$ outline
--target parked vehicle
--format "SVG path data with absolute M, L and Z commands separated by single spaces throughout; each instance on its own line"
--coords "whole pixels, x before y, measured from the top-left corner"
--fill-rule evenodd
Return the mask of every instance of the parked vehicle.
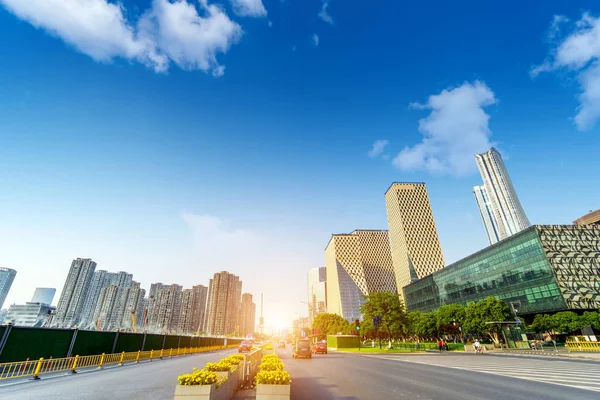
M 303 357 L 308 358 L 312 358 L 312 356 L 310 340 L 306 339 L 300 339 L 296 341 L 297 342 L 293 345 L 292 352 L 292 357 L 295 358 Z
M 246 352 L 250 352 L 252 348 L 252 343 L 249 341 L 242 341 L 239 346 L 238 348 L 238 352 L 241 353 Z
M 285 340 L 279 340 L 278 344 L 278 348 L 285 348 L 286 346 L 286 344 Z
M 313 345 L 313 347 L 312 352 L 316 354 L 319 353 L 327 354 L 327 343 L 323 342 L 318 342 Z

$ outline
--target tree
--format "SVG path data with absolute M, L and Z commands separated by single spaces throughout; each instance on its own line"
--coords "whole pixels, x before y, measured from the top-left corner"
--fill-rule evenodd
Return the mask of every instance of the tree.
M 432 312 L 428 313 L 424 313 L 419 311 L 409 313 L 408 317 L 409 323 L 409 329 L 410 333 L 420 338 L 424 338 L 437 336 L 437 321 L 436 314 Z
M 460 335 L 462 341 L 462 334 L 459 328 L 464 324 L 466 312 L 465 307 L 459 304 L 448 304 L 440 307 L 435 314 L 436 314 L 438 331 L 448 334 Z
M 491 325 L 486 322 L 499 322 L 506 321 L 511 315 L 508 305 L 501 300 L 492 297 L 488 297 L 476 303 L 472 302 L 467 305 L 465 315 L 465 320 L 463 326 L 464 331 L 468 333 L 482 335 L 488 334 L 495 344 L 500 343 L 498 326 Z
M 545 314 L 537 314 L 534 318 L 533 323 L 529 327 L 532 331 L 539 333 L 548 333 L 550 334 L 556 331 L 554 321 L 551 315 Z
M 361 307 L 361 312 L 366 320 L 372 321 L 375 317 L 381 317 L 381 321 L 378 328 L 387 332 L 391 345 L 392 331 L 402 331 L 407 323 L 407 316 L 404 309 L 404 305 L 397 294 L 392 292 L 378 292 L 365 296 L 366 301 Z
M 590 326 L 595 330 L 599 331 L 600 329 L 600 313 L 598 312 L 591 312 L 587 311 L 583 313 L 583 314 L 580 318 L 582 322 L 582 326 L 588 325 Z
M 581 319 L 575 312 L 569 311 L 564 311 L 556 313 L 552 317 L 552 322 L 554 327 L 557 332 L 562 333 L 566 333 L 568 334 L 581 329 L 583 325 Z
M 313 321 L 312 328 L 318 330 L 319 335 L 323 334 L 326 335 L 334 335 L 339 333 L 346 334 L 349 328 L 349 324 L 347 320 L 340 316 L 336 314 L 328 313 L 324 313 L 316 316 Z

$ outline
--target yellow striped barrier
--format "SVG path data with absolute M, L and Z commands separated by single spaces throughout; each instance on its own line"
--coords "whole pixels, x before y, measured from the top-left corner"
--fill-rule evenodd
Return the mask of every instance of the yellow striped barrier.
M 566 345 L 569 352 L 600 352 L 600 342 L 577 341 L 566 341 Z
M 38 380 L 40 375 L 60 372 L 71 371 L 73 374 L 82 369 L 95 367 L 101 369 L 107 365 L 116 365 L 120 366 L 126 363 L 138 363 L 143 360 L 151 360 L 163 357 L 164 350 L 160 349 L 160 357 L 158 357 L 154 350 L 146 351 L 127 352 L 86 356 L 77 356 L 66 358 L 30 360 L 17 362 L 0 363 L 0 381 L 11 379 L 31 377 Z M 168 349 L 169 358 L 172 356 L 178 356 L 189 355 L 211 351 L 220 350 L 237 347 L 237 345 L 230 345 L 226 346 L 215 346 L 186 348 Z

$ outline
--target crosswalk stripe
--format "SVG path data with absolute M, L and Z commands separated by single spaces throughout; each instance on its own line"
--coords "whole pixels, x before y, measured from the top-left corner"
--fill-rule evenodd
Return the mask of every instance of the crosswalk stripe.
M 412 363 L 463 370 L 503 376 L 537 382 L 572 387 L 592 391 L 600 392 L 600 367 L 588 364 L 583 365 L 561 361 L 520 360 L 516 364 L 508 359 L 491 360 L 484 357 L 466 358 L 462 356 L 454 357 L 448 356 L 436 359 L 430 358 L 426 361 L 413 358 L 408 359 L 389 356 L 373 356 L 377 358 Z

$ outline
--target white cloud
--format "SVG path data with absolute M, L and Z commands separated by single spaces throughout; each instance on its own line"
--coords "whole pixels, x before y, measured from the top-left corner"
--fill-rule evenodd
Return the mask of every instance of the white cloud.
M 166 71 L 171 61 L 185 69 L 200 69 L 204 71 L 210 71 L 221 67 L 216 59 L 217 54 L 226 53 L 232 44 L 236 42 L 242 34 L 242 28 L 230 19 L 220 7 L 208 4 L 207 0 L 198 0 L 198 6 L 204 16 L 200 16 L 195 5 L 187 0 L 153 0 L 150 9 L 146 10 L 138 21 L 130 21 L 126 19 L 124 6 L 105 0 L 0 0 L 1 4 L 18 17 L 62 40 L 97 61 L 109 62 L 118 57 L 143 63 L 158 72 Z
M 225 66 L 221 65 L 219 65 L 212 70 L 212 74 L 213 76 L 218 78 L 223 76 L 225 72 Z
M 467 82 L 458 87 L 443 90 L 440 94 L 430 96 L 426 104 L 410 104 L 414 108 L 432 111 L 427 117 L 419 120 L 419 130 L 424 137 L 421 143 L 411 147 L 406 147 L 393 159 L 393 164 L 400 169 L 406 171 L 424 170 L 433 173 L 441 174 L 466 175 L 476 171 L 473 155 L 487 150 L 494 144 L 489 141 L 492 134 L 488 126 L 489 115 L 484 111 L 484 107 L 497 103 L 494 92 L 482 81 L 476 81 L 472 83 Z
M 578 97 L 580 103 L 574 120 L 579 130 L 587 130 L 593 127 L 600 117 L 600 18 L 596 18 L 585 12 L 580 19 L 570 26 L 566 35 L 560 37 L 560 28 L 568 22 L 568 18 L 561 16 L 555 16 L 549 31 L 549 38 L 551 46 L 550 56 L 540 65 L 533 67 L 530 73 L 534 78 L 542 73 L 563 69 L 575 73 L 580 86 L 581 92 Z
M 264 6 L 261 0 L 229 0 L 231 1 L 234 13 L 239 16 L 254 17 L 263 17 L 267 15 L 267 11 Z
M 312 37 L 312 41 L 315 47 L 318 47 L 319 45 L 319 41 L 320 41 L 319 37 L 315 32 Z
M 373 144 L 371 150 L 367 153 L 369 157 L 373 158 L 377 157 L 382 154 L 386 146 L 388 145 L 389 141 L 387 140 L 376 140 Z
M 322 8 L 321 9 L 318 15 L 321 20 L 332 25 L 334 21 L 332 17 L 328 14 L 327 9 L 329 6 L 329 0 L 323 0 Z

